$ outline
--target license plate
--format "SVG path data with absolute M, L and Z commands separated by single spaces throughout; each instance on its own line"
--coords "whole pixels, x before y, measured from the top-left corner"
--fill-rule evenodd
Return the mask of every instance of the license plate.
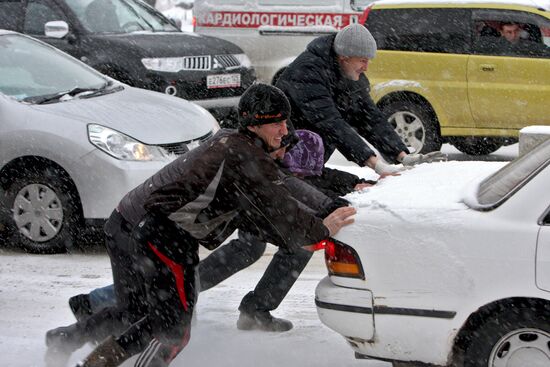
M 211 75 L 207 76 L 207 89 L 221 88 L 225 88 L 240 87 L 241 85 L 241 74 L 220 74 L 218 75 Z

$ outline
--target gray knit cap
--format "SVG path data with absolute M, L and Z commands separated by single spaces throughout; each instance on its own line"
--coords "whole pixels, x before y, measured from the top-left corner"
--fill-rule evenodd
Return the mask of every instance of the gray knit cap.
M 374 38 L 365 26 L 355 23 L 347 26 L 338 32 L 334 41 L 334 50 L 339 56 L 358 57 L 364 57 L 372 60 L 375 57 L 377 48 L 376 42 Z

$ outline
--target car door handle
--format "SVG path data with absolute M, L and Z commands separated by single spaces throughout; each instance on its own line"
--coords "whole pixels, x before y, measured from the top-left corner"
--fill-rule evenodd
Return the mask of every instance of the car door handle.
M 491 72 L 495 70 L 495 65 L 491 64 L 481 64 L 480 66 L 480 70 L 482 71 Z

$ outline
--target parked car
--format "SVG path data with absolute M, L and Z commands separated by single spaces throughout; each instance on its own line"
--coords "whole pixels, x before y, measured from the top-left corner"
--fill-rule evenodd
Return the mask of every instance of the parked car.
M 0 1 L 0 27 L 30 35 L 54 46 L 83 61 L 102 73 L 129 85 L 178 96 L 195 102 L 211 111 L 220 121 L 230 123 L 234 120 L 239 96 L 256 78 L 248 58 L 238 46 L 222 39 L 183 32 L 157 10 L 139 0 L 15 0 L 11 1 Z
M 530 125 L 550 125 L 550 73 L 545 71 L 550 69 L 550 4 L 546 1 L 531 0 L 481 2 L 473 0 L 454 2 L 443 2 L 436 0 L 415 1 L 383 0 L 373 4 L 364 13 L 365 24 L 376 40 L 379 50 L 376 57 L 370 64 L 367 73 L 372 85 L 372 96 L 406 143 L 422 153 L 440 149 L 442 143 L 448 141 L 464 153 L 477 155 L 491 153 L 505 144 L 516 142 L 520 128 Z M 520 38 L 516 43 L 507 42 L 500 34 L 500 27 L 511 23 L 516 25 Z
M 55 48 L 24 35 L 4 30 L 0 32 L 0 182 L 3 205 L 10 210 L 10 225 L 14 230 L 9 242 L 18 244 L 29 252 L 56 252 L 63 251 L 81 237 L 85 227 L 102 225 L 124 194 L 139 184 L 177 156 L 191 149 L 209 137 L 219 127 L 214 117 L 203 108 L 185 100 L 159 93 L 130 87 L 107 77 Z
M 316 303 L 319 317 L 323 323 L 343 336 L 356 353 L 356 357 L 393 361 L 395 366 L 415 362 L 438 366 L 493 367 L 532 366 L 550 366 L 550 189 L 550 139 L 532 151 L 507 164 L 494 162 L 451 162 L 423 165 L 371 188 L 367 192 L 347 196 L 358 209 L 354 225 L 342 229 L 324 251 L 329 274 L 316 287 Z
M 267 83 L 274 83 L 284 70 L 299 54 L 305 50 L 308 43 L 318 36 L 335 33 L 340 29 L 350 24 L 359 22 L 365 5 L 373 0 L 303 0 L 299 2 L 284 0 L 195 0 L 193 10 L 196 21 L 195 32 L 201 34 L 223 38 L 236 44 L 243 49 L 250 58 L 260 80 Z

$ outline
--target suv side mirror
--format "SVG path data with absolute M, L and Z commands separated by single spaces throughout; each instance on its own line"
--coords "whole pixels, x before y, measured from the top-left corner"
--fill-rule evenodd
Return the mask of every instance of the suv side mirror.
M 64 21 L 49 21 L 51 22 L 47 22 L 44 26 L 45 32 L 46 37 L 58 38 L 60 39 L 66 36 L 69 32 L 69 28 L 68 24 Z

